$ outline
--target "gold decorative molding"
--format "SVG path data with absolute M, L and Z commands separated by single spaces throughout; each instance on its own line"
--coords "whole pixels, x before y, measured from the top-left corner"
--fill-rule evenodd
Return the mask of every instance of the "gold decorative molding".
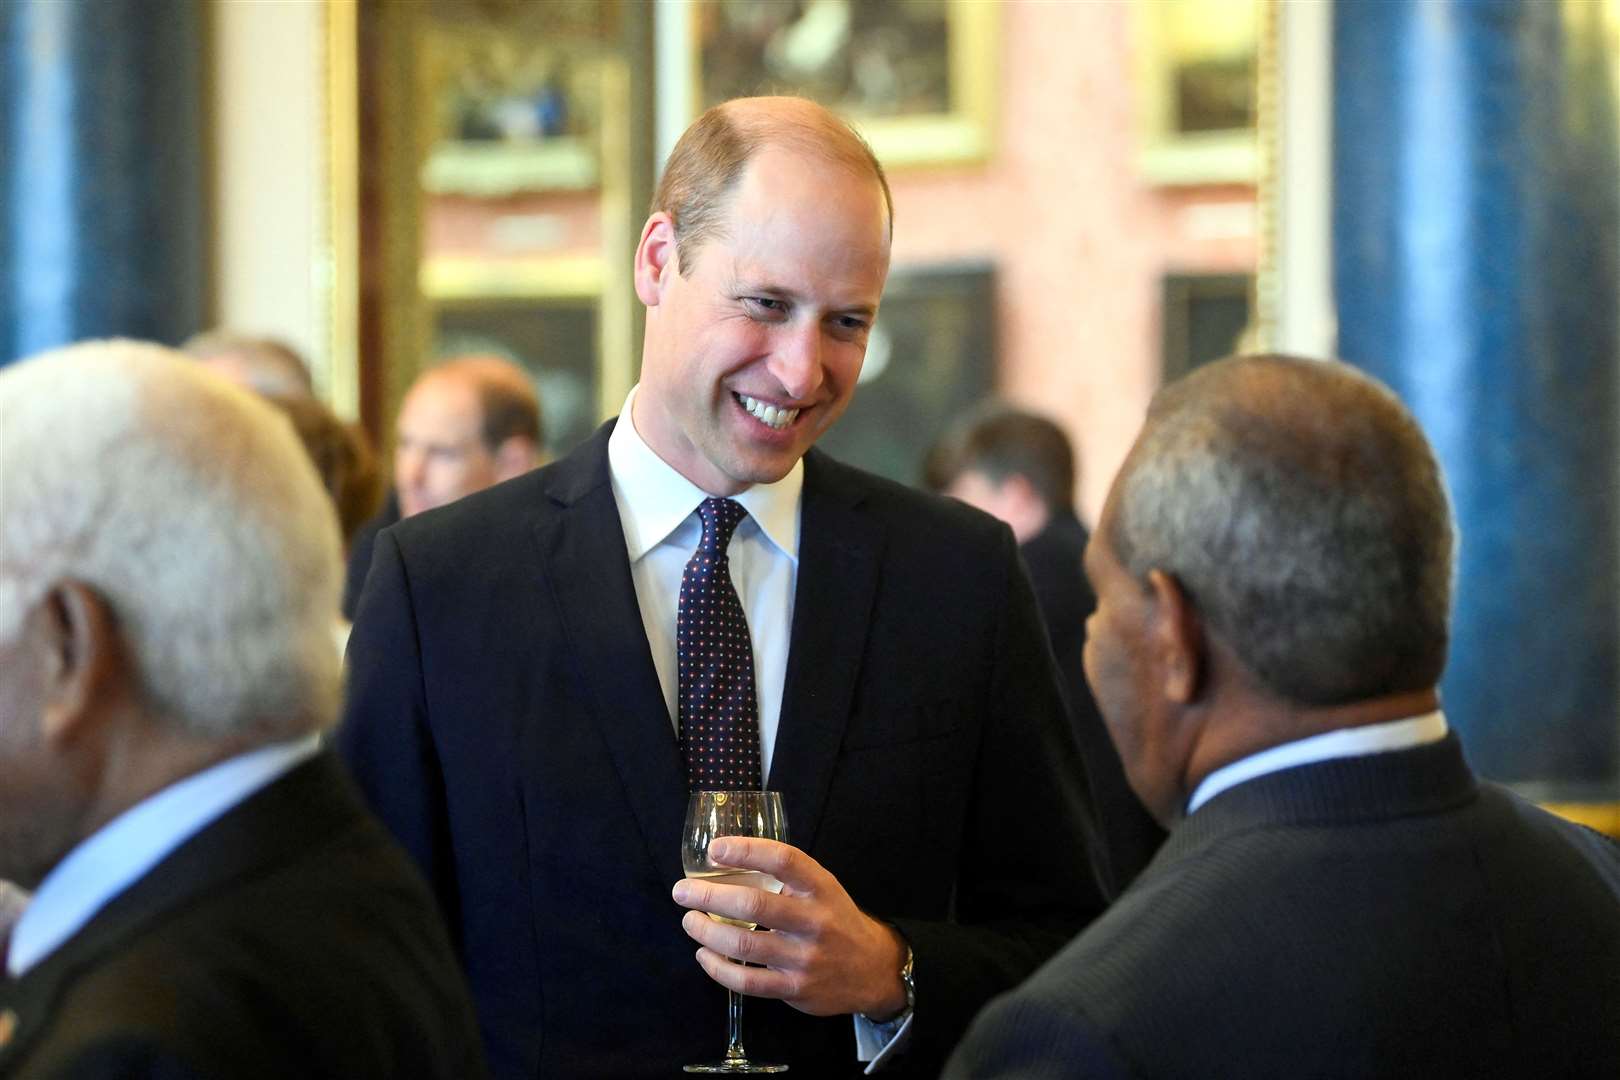
M 436 302 L 494 299 L 594 299 L 602 295 L 607 274 L 604 259 L 596 254 L 545 258 L 492 260 L 484 257 L 431 256 L 422 261 L 419 286 L 423 295 Z
M 316 263 L 313 274 L 326 380 L 324 389 L 328 402 L 339 415 L 352 419 L 359 416 L 359 150 L 357 0 L 331 0 L 326 6 L 321 46 L 325 121 L 322 169 L 326 199 L 320 204 Z
M 1620 839 L 1620 802 L 1606 803 L 1543 803 L 1543 808 L 1563 818 L 1589 827 L 1606 835 Z

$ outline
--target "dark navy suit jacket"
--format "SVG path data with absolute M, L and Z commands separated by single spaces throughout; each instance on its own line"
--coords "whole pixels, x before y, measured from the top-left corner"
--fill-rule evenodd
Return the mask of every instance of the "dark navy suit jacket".
M 339 763 L 327 753 L 293 769 L 192 836 L 96 914 L 80 931 L 13 983 L 0 976 L 0 1036 L 0 1076 L 12 1080 L 102 1080 L 106 1078 L 280 1080 L 289 1078 L 475 1080 L 485 1074 L 473 1010 L 439 915 L 414 869 L 365 808 Z
M 1018 990 L 999 999 L 978 1019 L 946 1072 L 950 1080 L 1070 1077 L 1218 1078 L 1373 1077 L 1620 1077 L 1620 845 L 1553 816 L 1494 785 L 1476 782 L 1452 736 L 1429 746 L 1296 767 L 1246 782 L 1216 796 L 1175 828 L 1151 864 L 1111 910 Z
M 641 621 L 607 463 L 608 425 L 565 460 L 391 528 L 380 535 L 349 648 L 351 695 L 338 745 L 377 810 L 424 869 L 448 914 L 474 992 L 493 1072 L 502 1077 L 670 1077 L 683 1063 L 715 1058 L 724 1044 L 724 992 L 698 968 L 669 889 L 682 876 L 678 841 L 687 797 L 674 733 Z M 805 462 L 800 561 L 784 701 L 769 784 L 783 793 L 792 841 L 830 869 L 864 909 L 899 926 L 915 947 L 918 1002 L 907 1070 L 933 1076 L 976 1008 L 1023 977 L 1099 911 L 1103 901 L 1090 861 L 1089 792 L 1031 590 L 1006 527 L 969 508 L 874 478 L 812 451 Z M 850 1017 L 811 1018 L 775 1001 L 750 1000 L 745 1011 L 748 1050 L 818 1078 L 857 1071 Z

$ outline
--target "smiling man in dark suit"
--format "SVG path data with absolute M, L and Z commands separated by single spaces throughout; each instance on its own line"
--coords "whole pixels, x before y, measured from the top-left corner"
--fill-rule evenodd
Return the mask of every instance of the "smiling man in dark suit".
M 880 1054 L 897 1073 L 933 1074 L 973 1010 L 1036 966 L 1102 907 L 1089 856 L 1088 792 L 1034 600 L 1008 529 L 981 513 L 862 474 L 811 449 L 851 400 L 888 269 L 892 211 L 881 170 L 868 148 L 837 118 L 805 100 L 738 100 L 705 113 L 674 149 L 635 254 L 635 287 L 648 312 L 641 380 L 620 416 L 568 459 L 382 533 L 350 645 L 351 695 L 339 743 L 375 806 L 427 872 L 450 916 L 499 1076 L 663 1077 L 719 1052 L 726 985 L 748 993 L 748 1050 L 812 1076 L 849 1075 Z M 681 880 L 680 832 L 688 791 L 721 784 L 774 788 L 784 795 L 792 844 L 737 843 L 726 861 L 773 871 L 782 894 Z M 722 591 L 726 670 L 690 651 L 713 613 L 689 613 L 682 595 Z M 743 916 L 771 933 L 720 925 L 698 911 Z
M 317 741 L 336 716 L 340 672 L 330 636 L 340 571 L 335 513 L 291 427 L 272 406 L 160 347 L 119 340 L 87 344 L 18 363 L 0 373 L 0 874 L 35 890 L 11 933 L 0 984 L 0 1075 L 18 1080 L 168 1077 L 280 1080 L 294 1076 L 468 1078 L 484 1073 L 473 1013 L 441 921 L 418 874 L 366 809 L 340 765 Z

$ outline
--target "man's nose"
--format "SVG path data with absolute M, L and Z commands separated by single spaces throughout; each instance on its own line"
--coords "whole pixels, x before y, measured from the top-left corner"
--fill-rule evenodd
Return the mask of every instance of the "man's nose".
M 421 482 L 425 466 L 425 454 L 417 450 L 409 448 L 401 448 L 396 453 L 395 479 L 398 486 L 410 486 Z
M 822 329 L 818 323 L 798 330 L 781 343 L 773 358 L 771 370 L 789 396 L 796 401 L 803 401 L 811 397 L 824 381 L 822 361 Z

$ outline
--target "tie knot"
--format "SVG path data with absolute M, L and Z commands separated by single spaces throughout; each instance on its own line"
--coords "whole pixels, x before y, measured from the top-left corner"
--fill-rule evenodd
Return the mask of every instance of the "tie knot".
M 738 503 L 730 499 L 715 498 L 711 497 L 703 501 L 698 508 L 703 530 L 699 548 L 706 551 L 724 554 L 735 529 L 742 519 L 747 516 L 746 510 Z

